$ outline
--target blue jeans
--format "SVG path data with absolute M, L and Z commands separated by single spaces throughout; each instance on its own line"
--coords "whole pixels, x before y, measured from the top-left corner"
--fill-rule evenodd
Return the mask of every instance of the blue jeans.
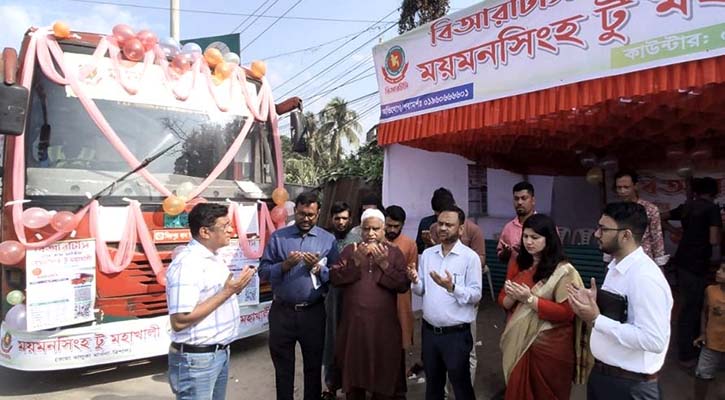
M 207 353 L 182 353 L 170 347 L 168 358 L 169 369 L 168 371 L 170 387 L 178 400 L 225 400 L 228 376 L 229 356 L 229 348 Z

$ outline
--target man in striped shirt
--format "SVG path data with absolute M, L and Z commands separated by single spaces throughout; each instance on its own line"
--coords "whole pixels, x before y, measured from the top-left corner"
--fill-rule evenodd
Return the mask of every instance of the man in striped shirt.
M 234 278 L 228 267 L 217 253 L 219 249 L 228 245 L 233 231 L 227 213 L 227 207 L 219 204 L 203 203 L 195 206 L 189 214 L 189 225 L 193 240 L 175 257 L 167 271 L 167 301 L 172 330 L 171 335 L 172 342 L 169 351 L 169 382 L 177 399 L 210 400 L 224 400 L 226 393 L 229 359 L 229 344 L 237 337 L 239 321 L 239 307 L 236 295 L 250 282 L 256 270 L 250 266 L 244 268 L 238 278 Z

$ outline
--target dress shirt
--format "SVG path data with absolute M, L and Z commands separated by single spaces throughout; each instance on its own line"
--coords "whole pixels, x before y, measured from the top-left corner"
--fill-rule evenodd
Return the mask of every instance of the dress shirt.
M 169 315 L 192 312 L 197 305 L 221 291 L 230 273 L 229 269 L 222 259 L 196 240 L 191 240 L 186 248 L 177 255 L 168 268 L 166 275 L 167 279 L 166 292 Z M 239 305 L 236 294 L 234 294 L 207 316 L 199 322 L 179 331 L 171 331 L 171 338 L 173 342 L 196 345 L 228 344 L 237 337 L 240 316 Z
M 644 252 L 639 246 L 636 250 L 620 261 L 614 260 L 608 265 L 608 272 L 601 288 L 624 296 L 628 299 L 628 315 L 626 323 L 620 323 L 601 314 L 595 319 L 590 341 L 592 354 L 597 359 L 604 363 L 637 373 L 653 374 L 660 370 L 664 362 L 670 338 L 670 319 L 673 302 L 670 287 L 659 267 Z
M 521 242 L 523 225 L 519 220 L 518 217 L 515 217 L 505 225 L 501 233 L 497 246 L 497 255 L 500 255 L 503 250 L 503 242 L 512 247 L 513 252 L 518 253 Z M 511 256 L 515 257 L 515 253 Z
M 311 303 L 321 300 L 329 278 L 329 271 L 328 266 L 336 262 L 339 256 L 337 249 L 335 236 L 316 226 L 303 235 L 296 225 L 277 230 L 271 236 L 265 248 L 260 264 L 259 275 L 262 280 L 268 280 L 271 284 L 274 298 L 289 303 Z M 302 260 L 285 273 L 282 272 L 282 264 L 292 251 L 319 253 L 320 260 L 326 259 L 326 263 L 322 265 L 319 274 L 319 279 L 322 284 L 315 290 L 310 273 Z
M 412 291 L 423 298 L 423 318 L 433 326 L 442 327 L 474 322 L 476 318 L 476 306 L 482 297 L 482 270 L 479 255 L 458 240 L 449 253 L 444 257 L 440 243 L 425 250 L 421 256 L 418 271 L 418 283 L 412 285 Z M 447 270 L 453 276 L 455 288 L 452 294 L 436 283 L 430 275 L 433 270 L 445 278 Z

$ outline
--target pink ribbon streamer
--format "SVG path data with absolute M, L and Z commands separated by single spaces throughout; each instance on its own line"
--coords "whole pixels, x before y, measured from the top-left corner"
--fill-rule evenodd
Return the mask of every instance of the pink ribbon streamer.
M 247 233 L 241 218 L 242 216 L 237 203 L 233 202 L 229 208 L 229 215 L 230 219 L 234 220 L 236 226 L 239 239 L 239 245 L 245 257 L 249 259 L 256 259 L 261 258 L 268 236 L 267 231 L 268 229 L 270 234 L 275 231 L 275 227 L 273 223 L 266 203 L 261 202 L 260 208 L 258 212 L 258 221 L 260 246 L 256 251 L 252 250 L 250 242 L 247 236 Z

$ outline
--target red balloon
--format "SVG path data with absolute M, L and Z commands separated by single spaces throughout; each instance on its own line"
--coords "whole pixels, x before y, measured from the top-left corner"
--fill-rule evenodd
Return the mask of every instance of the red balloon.
M 26 251 L 24 245 L 17 241 L 12 240 L 8 240 L 0 243 L 0 263 L 7 265 L 14 265 L 19 263 L 25 256 Z
M 270 216 L 273 222 L 277 228 L 285 227 L 286 221 L 287 213 L 284 206 L 276 206 L 270 211 Z
M 188 58 L 183 54 L 177 54 L 172 60 L 171 65 L 174 70 L 178 73 L 182 74 L 190 69 L 191 64 Z
M 139 61 L 143 59 L 145 52 L 144 47 L 139 39 L 134 37 L 126 41 L 123 46 L 123 53 L 126 58 L 132 61 Z
M 72 212 L 66 211 L 60 211 L 55 214 L 51 219 L 51 225 L 56 231 L 61 232 L 71 232 L 74 228 L 73 224 L 75 216 Z
M 133 29 L 129 26 L 125 24 L 117 24 L 112 28 L 113 36 L 121 48 L 125 42 L 135 36 Z
M 143 46 L 145 51 L 148 51 L 154 48 L 158 42 L 157 36 L 152 32 L 148 30 L 143 30 L 136 33 L 136 38 L 140 41 Z

